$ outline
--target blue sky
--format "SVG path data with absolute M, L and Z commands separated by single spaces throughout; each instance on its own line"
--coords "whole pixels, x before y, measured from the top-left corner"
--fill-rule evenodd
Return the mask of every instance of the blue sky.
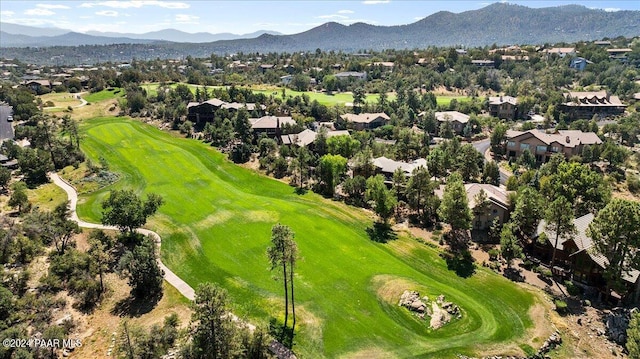
M 346 24 L 362 22 L 378 25 L 395 25 L 412 23 L 433 13 L 444 10 L 457 13 L 481 8 L 495 1 L 486 0 L 472 1 L 427 1 L 405 0 L 325 1 L 191 1 L 171 0 L 167 1 L 149 0 L 125 1 L 26 1 L 0 0 L 0 21 L 32 26 L 65 28 L 80 32 L 94 31 L 141 33 L 169 28 L 190 32 L 209 32 L 213 33 L 228 32 L 239 34 L 262 30 L 273 30 L 288 34 L 301 32 L 329 21 L 334 21 Z M 640 1 L 575 1 L 512 1 L 508 2 L 538 8 L 576 3 L 584 6 L 612 11 L 627 10 L 640 10 Z

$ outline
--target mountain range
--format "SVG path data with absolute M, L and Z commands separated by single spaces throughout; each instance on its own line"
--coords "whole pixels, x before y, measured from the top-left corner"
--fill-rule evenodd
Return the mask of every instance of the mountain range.
M 254 38 L 263 34 L 282 35 L 278 32 L 262 30 L 246 34 L 219 33 L 213 34 L 207 32 L 189 33 L 174 29 L 167 29 L 139 34 L 110 32 L 89 31 L 85 33 L 81 33 L 66 29 L 52 27 L 42 28 L 9 23 L 1 23 L 0 28 L 0 47 L 18 47 L 65 46 L 98 45 L 122 43 L 143 44 L 147 43 L 162 42 L 203 43 L 223 40 L 246 39 Z
M 578 5 L 570 5 L 535 9 L 524 6 L 504 3 L 494 3 L 481 9 L 457 13 L 442 11 L 410 24 L 394 26 L 378 26 L 362 23 L 356 23 L 348 26 L 333 22 L 329 22 L 301 33 L 290 35 L 276 35 L 264 33 L 254 38 L 221 40 L 201 43 L 169 42 L 167 37 L 175 31 L 155 33 L 153 38 L 131 39 L 129 34 L 113 34 L 121 37 L 94 36 L 87 34 L 66 34 L 47 37 L 45 46 L 59 46 L 45 50 L 41 48 L 36 52 L 18 48 L 8 48 L 3 26 L 0 43 L 6 56 L 35 62 L 44 50 L 49 57 L 64 55 L 66 60 L 91 63 L 105 61 L 128 61 L 132 58 L 171 58 L 188 56 L 205 57 L 213 53 L 222 54 L 241 52 L 279 52 L 312 51 L 316 49 L 346 51 L 424 48 L 430 46 L 462 46 L 466 47 L 515 44 L 537 44 L 593 40 L 620 36 L 631 37 L 640 35 L 640 11 L 623 11 L 611 12 L 593 9 Z M 113 45 L 118 49 L 101 49 L 92 47 L 70 48 L 62 45 L 76 45 L 93 39 L 94 44 L 138 44 L 134 45 Z

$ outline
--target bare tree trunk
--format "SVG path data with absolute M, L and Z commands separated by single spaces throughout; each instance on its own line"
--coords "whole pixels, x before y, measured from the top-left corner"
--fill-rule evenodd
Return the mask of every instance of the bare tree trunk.
M 556 253 L 556 249 L 558 244 L 559 238 L 559 233 L 560 232 L 556 231 L 556 236 L 553 250 L 552 254 L 552 258 L 550 266 L 553 272 L 553 268 L 555 261 Z

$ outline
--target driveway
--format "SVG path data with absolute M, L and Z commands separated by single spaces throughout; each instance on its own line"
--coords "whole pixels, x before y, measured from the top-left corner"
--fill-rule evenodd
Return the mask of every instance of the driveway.
M 483 140 L 471 143 L 474 148 L 483 155 L 485 162 L 492 160 L 489 153 L 490 147 L 491 146 L 489 138 Z M 500 185 L 506 185 L 506 182 L 510 175 L 508 172 L 501 168 L 499 168 L 500 176 Z

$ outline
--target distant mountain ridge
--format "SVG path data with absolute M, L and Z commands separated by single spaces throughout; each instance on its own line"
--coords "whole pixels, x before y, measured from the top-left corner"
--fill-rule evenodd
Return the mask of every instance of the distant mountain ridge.
M 70 46 L 124 43 L 144 44 L 162 41 L 192 43 L 203 43 L 224 40 L 246 39 L 258 37 L 263 34 L 282 35 L 275 31 L 261 30 L 247 34 L 219 33 L 214 34 L 206 32 L 190 33 L 174 29 L 167 29 L 139 34 L 110 32 L 90 31 L 83 33 L 66 29 L 33 27 L 3 22 L 0 26 L 0 47 L 53 46 Z M 69 37 L 70 33 L 79 34 Z
M 538 44 L 602 39 L 606 37 L 613 38 L 619 36 L 632 37 L 640 35 L 640 11 L 624 11 L 610 12 L 592 9 L 579 5 L 570 5 L 535 9 L 524 6 L 502 3 L 494 3 L 481 9 L 457 13 L 442 11 L 410 24 L 393 26 L 378 26 L 362 23 L 356 23 L 348 26 L 333 22 L 326 23 L 301 33 L 290 35 L 277 35 L 263 34 L 255 38 L 226 40 L 194 44 L 186 43 L 157 42 L 133 46 L 118 45 L 118 51 L 90 49 L 58 48 L 48 50 L 50 56 L 69 54 L 68 59 L 80 59 L 84 62 L 107 61 L 128 61 L 132 58 L 172 58 L 188 56 L 205 57 L 213 53 L 222 54 L 241 52 L 284 52 L 324 50 L 338 50 L 352 52 L 363 50 L 403 49 L 424 48 L 430 46 L 463 46 L 467 47 L 515 44 Z M 37 55 L 20 49 L 6 47 L 3 33 L 0 42 L 5 56 L 34 61 L 38 60 Z M 58 43 L 55 36 L 48 38 L 49 45 Z

